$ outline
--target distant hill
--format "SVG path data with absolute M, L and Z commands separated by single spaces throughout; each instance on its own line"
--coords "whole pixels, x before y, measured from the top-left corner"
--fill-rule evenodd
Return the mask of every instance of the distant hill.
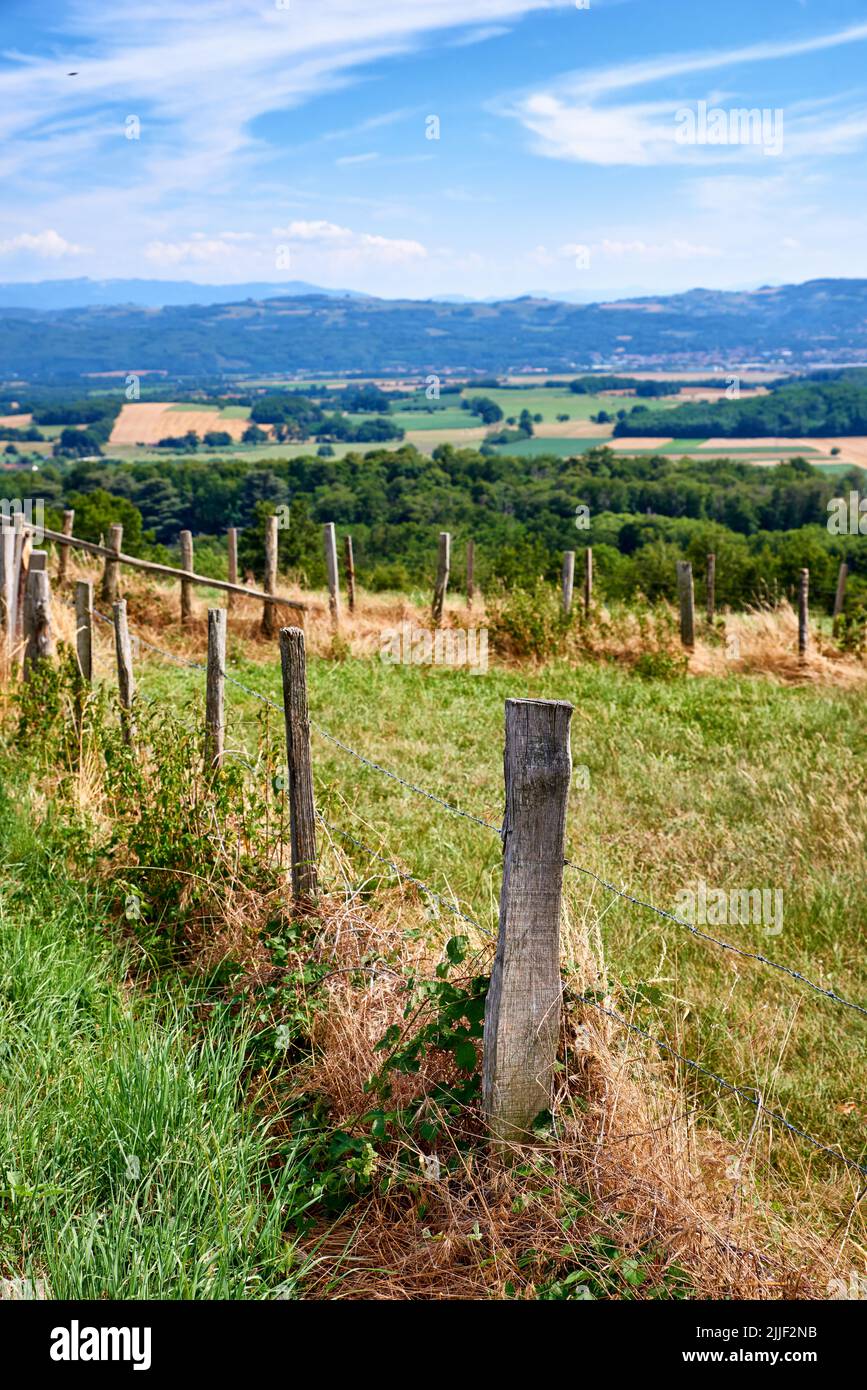
M 623 368 L 684 366 L 709 369 L 739 363 L 783 363 L 807 367 L 842 361 L 867 362 L 867 280 L 825 280 L 739 292 L 694 289 L 686 293 L 583 305 L 527 297 L 495 303 L 459 303 L 343 297 L 321 293 L 210 305 L 171 305 L 160 308 L 115 305 L 40 311 L 28 308 L 0 308 L 0 377 L 48 381 L 96 373 L 163 371 L 172 376 L 208 378 L 241 374 L 499 372 L 530 367 L 559 372 L 601 365 Z
M 168 306 L 223 304 L 251 299 L 257 300 L 315 294 L 325 297 L 366 297 L 349 290 L 332 290 L 302 281 L 289 281 L 281 283 L 255 282 L 235 284 L 200 284 L 190 281 L 131 279 L 94 280 L 83 277 L 35 282 L 0 283 L 0 314 L 4 308 L 26 308 L 52 310 L 98 306 L 131 305 L 150 308 Z

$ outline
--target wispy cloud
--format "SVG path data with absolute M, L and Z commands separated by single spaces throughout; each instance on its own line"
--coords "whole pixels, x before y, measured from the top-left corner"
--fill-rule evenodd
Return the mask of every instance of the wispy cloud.
M 516 119 L 535 137 L 533 149 L 544 157 L 601 165 L 703 164 L 755 158 L 758 146 L 748 143 L 688 145 L 678 142 L 676 115 L 685 105 L 682 80 L 678 82 L 677 95 L 627 102 L 613 100 L 616 94 L 752 63 L 766 64 L 867 40 L 867 23 L 797 41 L 758 44 L 708 52 L 666 56 L 573 73 L 544 89 L 527 91 L 499 106 L 500 112 Z M 785 141 L 778 153 L 793 157 L 852 152 L 867 138 L 867 108 L 862 101 L 851 104 L 840 98 L 810 108 L 803 103 L 785 111 Z M 693 97 L 748 108 L 756 104 L 698 90 Z

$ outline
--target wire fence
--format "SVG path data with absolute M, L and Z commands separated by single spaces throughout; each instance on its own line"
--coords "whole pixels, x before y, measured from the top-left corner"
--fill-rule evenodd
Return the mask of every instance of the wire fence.
M 818 1151 L 867 1178 L 867 1166 L 816 1139 L 778 1112 L 765 1106 L 760 1093 L 733 1083 L 653 1035 L 585 992 L 574 997 L 669 1055 L 676 1061 L 748 1103 L 768 1118 Z M 563 859 L 564 868 L 591 878 L 607 891 L 637 907 L 686 929 L 695 937 L 741 958 L 750 960 L 784 974 L 819 996 L 866 1017 L 867 1008 L 812 980 L 797 969 L 774 960 L 760 952 L 751 952 L 701 930 L 689 921 L 623 890 L 593 871 L 568 859 Z M 442 808 L 447 812 L 495 833 L 502 839 L 502 827 L 482 817 L 458 807 L 367 757 L 312 719 L 309 724 L 319 735 L 366 767 Z M 317 812 L 319 821 L 331 832 L 383 865 L 402 881 L 410 883 L 448 912 L 489 938 L 495 938 L 495 933 L 459 908 L 418 876 L 400 868 L 398 864 L 343 828 L 333 825 Z M 139 644 L 161 657 L 193 671 L 207 671 L 205 664 L 166 651 L 134 633 Z M 225 670 L 225 680 L 252 698 L 284 715 L 283 704 L 254 689 Z M 113 629 L 113 621 L 94 608 L 94 616 Z

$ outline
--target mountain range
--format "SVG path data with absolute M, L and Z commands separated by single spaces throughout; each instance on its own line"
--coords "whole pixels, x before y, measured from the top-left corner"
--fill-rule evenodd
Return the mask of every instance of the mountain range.
M 391 300 L 321 291 L 243 298 L 237 285 L 233 302 L 149 307 L 120 302 L 51 309 L 0 307 L 0 377 L 6 380 L 59 381 L 94 374 L 146 372 L 189 378 L 336 373 L 385 374 L 500 372 L 536 369 L 561 372 L 598 366 L 630 368 L 723 368 L 749 364 L 804 366 L 867 361 L 867 279 L 825 279 L 747 291 L 694 289 L 684 293 L 581 304 L 531 297 L 493 302 Z

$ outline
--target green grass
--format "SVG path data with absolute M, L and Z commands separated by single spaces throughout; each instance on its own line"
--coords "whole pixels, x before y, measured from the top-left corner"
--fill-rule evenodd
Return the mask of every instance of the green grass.
M 15 809 L 5 787 L 0 815 L 0 1055 L 3 1061 L 0 1124 L 0 1274 L 45 1281 L 50 1297 L 74 1299 L 266 1298 L 293 1295 L 295 1247 L 284 1231 L 306 1200 L 291 1160 L 272 1165 L 276 1142 L 270 1124 L 242 1101 L 249 1084 L 248 1040 L 241 1031 L 212 1027 L 190 988 L 175 978 L 146 992 L 127 990 L 122 983 L 132 960 L 111 942 L 110 905 L 100 890 L 68 875 L 66 842 L 50 822 L 33 832 L 19 787 L 14 793 Z
M 867 918 L 867 885 L 861 864 L 867 819 L 855 750 L 867 747 L 867 709 L 862 695 L 826 687 L 794 688 L 744 676 L 651 682 L 606 666 L 554 667 L 532 674 L 492 669 L 480 677 L 436 668 L 389 666 L 375 660 L 311 661 L 310 715 L 353 748 L 455 805 L 499 825 L 502 809 L 503 705 L 508 696 L 563 698 L 573 701 L 572 761 L 586 770 L 587 788 L 574 778 L 567 832 L 569 858 L 666 910 L 701 877 L 710 887 L 784 889 L 784 933 L 770 939 L 759 925 L 735 925 L 709 930 L 750 951 L 763 952 L 860 1002 L 867 1000 L 867 972 L 860 927 Z M 621 1007 L 637 1008 L 636 1021 L 736 1084 L 760 1088 L 765 1099 L 816 1136 L 864 1159 L 863 1113 L 845 1108 L 861 1092 L 867 1045 L 864 1021 L 776 972 L 696 940 L 686 930 L 611 895 L 583 875 L 567 874 L 567 931 L 599 930 L 611 977 L 621 983 Z M 318 804 L 328 818 L 462 904 L 486 927 L 495 926 L 501 865 L 499 838 L 365 767 L 313 732 Z M 152 664 L 142 676 L 142 690 L 194 710 L 201 695 L 199 676 Z M 722 1128 L 741 1134 L 751 1121 L 747 1108 L 686 1072 L 683 1084 L 700 1090 Z M 256 705 L 234 687 L 230 693 L 230 745 L 252 744 Z M 279 700 L 279 666 L 241 666 L 242 679 Z M 375 862 L 353 850 L 358 875 L 377 875 Z M 810 1154 L 796 1145 L 785 1151 L 793 1174 Z M 273 712 L 272 737 L 280 738 L 280 716 Z

